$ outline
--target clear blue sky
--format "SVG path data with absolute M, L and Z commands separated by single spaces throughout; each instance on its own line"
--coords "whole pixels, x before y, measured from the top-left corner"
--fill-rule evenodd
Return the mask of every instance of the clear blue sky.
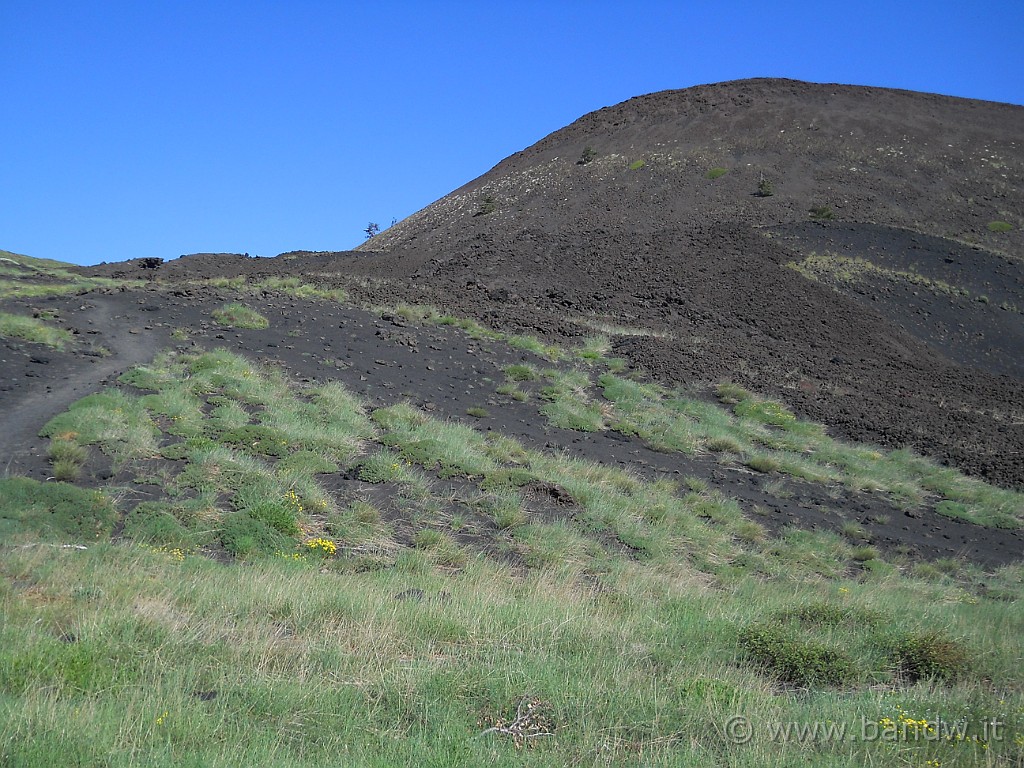
M 1000 2 L 784 2 L 426 2 L 107 1 L 0 0 L 0 249 L 84 263 L 205 251 L 235 251 L 268 256 L 292 249 L 346 249 L 359 244 L 368 221 L 384 225 L 407 216 L 589 111 L 644 93 L 745 77 L 769 76 L 903 88 L 1023 104 L 1024 100 L 1024 2 Z

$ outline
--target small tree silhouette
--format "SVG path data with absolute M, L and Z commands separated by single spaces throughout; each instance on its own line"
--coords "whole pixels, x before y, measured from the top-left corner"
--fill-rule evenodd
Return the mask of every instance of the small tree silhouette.
M 769 197 L 774 195 L 774 188 L 772 182 L 761 173 L 759 182 L 757 195 L 760 197 Z
M 374 222 L 370 222 L 364 230 L 367 240 L 379 233 L 380 229 L 379 225 Z

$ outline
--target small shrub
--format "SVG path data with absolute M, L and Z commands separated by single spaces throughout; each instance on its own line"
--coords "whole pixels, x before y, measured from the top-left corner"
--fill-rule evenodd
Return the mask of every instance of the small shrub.
M 877 559 L 878 555 L 878 551 L 874 547 L 868 546 L 855 547 L 852 552 L 851 556 L 854 561 L 861 563 L 865 563 L 869 561 Z
M 780 469 L 780 465 L 779 461 L 772 457 L 767 455 L 755 455 L 747 458 L 744 463 L 750 468 L 763 473 L 769 473 L 776 472 Z
M 263 425 L 247 425 L 237 429 L 229 430 L 220 436 L 221 442 L 231 445 L 236 445 L 248 452 L 278 458 L 285 457 L 289 453 L 288 444 L 279 432 Z
M 757 196 L 762 197 L 769 197 L 774 195 L 774 188 L 772 182 L 762 175 L 758 184 Z
M 506 375 L 513 381 L 528 381 L 538 379 L 538 372 L 531 366 L 523 364 L 515 364 L 507 367 L 505 370 Z
M 226 550 L 236 557 L 242 558 L 261 554 L 268 555 L 278 551 L 290 550 L 294 545 L 294 541 L 263 521 L 255 519 L 245 512 L 239 512 L 229 516 L 225 521 L 221 533 L 221 541 Z
M 359 479 L 371 483 L 383 483 L 396 480 L 400 476 L 402 469 L 402 463 L 400 457 L 390 451 L 385 450 L 368 457 L 361 465 L 359 471 Z
M 723 167 L 714 167 L 709 170 L 706 174 L 706 178 L 712 180 L 719 178 L 724 175 L 728 173 L 728 169 Z
M 854 664 L 842 651 L 811 641 L 801 639 L 782 627 L 765 625 L 756 625 L 744 629 L 740 634 L 739 643 L 750 660 L 778 678 L 782 682 L 802 687 L 843 685 L 854 679 Z
M 485 418 L 490 415 L 486 408 L 474 406 L 467 408 L 466 413 L 470 416 L 476 418 Z
M 491 214 L 497 210 L 497 204 L 492 194 L 486 194 L 482 201 L 479 209 L 475 215 L 478 216 L 483 216 Z
M 414 537 L 414 543 L 417 549 L 432 549 L 441 545 L 444 541 L 444 535 L 439 531 L 433 529 L 425 528 L 417 532 Z
M 832 220 L 836 217 L 830 206 L 824 205 L 819 206 L 815 206 L 809 209 L 810 217 L 815 220 L 822 221 Z
M 597 152 L 592 148 L 588 146 L 583 151 L 577 163 L 579 165 L 586 165 L 593 161 L 597 156 Z
M 71 440 L 54 439 L 48 450 L 48 458 L 56 465 L 57 462 L 68 462 L 80 465 L 84 463 L 87 457 L 87 449 Z
M 780 427 L 794 426 L 796 418 L 790 411 L 780 404 L 769 400 L 763 400 L 748 396 L 748 398 L 741 401 L 734 406 L 734 413 L 741 418 L 749 418 L 764 424 Z
M 645 166 L 645 160 L 638 160 L 634 162 L 629 166 L 629 170 L 639 170 Z
M 867 541 L 870 537 L 866 530 L 854 521 L 848 521 L 843 524 L 841 528 L 841 534 L 847 538 L 856 541 Z
M 970 657 L 969 649 L 961 642 L 948 637 L 939 631 L 930 631 L 912 632 L 901 635 L 893 642 L 890 653 L 892 662 L 900 674 L 914 682 L 927 679 L 954 681 L 966 671 Z
M 997 220 L 988 223 L 987 227 L 989 231 L 997 233 L 1003 233 L 1012 231 L 1014 227 L 1009 223 L 1001 220 Z
M 723 403 L 730 404 L 735 404 L 750 398 L 751 394 L 741 386 L 728 382 L 717 385 L 716 392 L 718 397 Z
M 300 531 L 293 508 L 295 505 L 268 499 L 253 503 L 245 507 L 244 511 L 252 518 L 261 522 L 281 533 L 287 535 L 296 535 Z
M 191 543 L 192 536 L 176 517 L 172 505 L 160 502 L 141 502 L 126 517 L 123 535 L 134 540 L 172 546 L 186 546 Z
M 739 441 L 731 437 L 725 436 L 710 437 L 706 442 L 706 449 L 714 453 L 740 454 L 744 448 Z
M 117 512 L 111 500 L 100 491 L 83 489 L 61 482 L 42 483 L 28 478 L 12 477 L 0 481 L 0 540 L 9 533 L 32 530 L 64 537 L 97 539 L 109 534 L 117 518 Z
M 213 319 L 224 326 L 247 329 L 266 329 L 269 325 L 269 321 L 263 316 L 254 310 L 240 303 L 229 303 L 216 310 L 212 314 Z
M 81 470 L 81 465 L 74 461 L 67 459 L 63 459 L 53 462 L 52 468 L 54 478 L 63 482 L 74 482 L 79 478 Z
M 881 624 L 882 616 L 878 612 L 857 606 L 838 605 L 833 603 L 821 602 L 816 602 L 781 612 L 777 617 L 782 621 L 796 621 L 804 625 L 815 627 L 864 626 L 873 627 Z

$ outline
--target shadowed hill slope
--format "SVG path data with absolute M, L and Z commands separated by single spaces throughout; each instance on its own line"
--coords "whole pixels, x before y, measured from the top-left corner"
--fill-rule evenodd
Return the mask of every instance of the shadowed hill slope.
M 1024 146 L 1024 107 L 884 89 L 753 79 L 646 95 L 590 114 L 498 164 L 494 169 L 368 241 L 355 254 L 293 253 L 269 260 L 204 254 L 151 269 L 109 264 L 91 274 L 173 279 L 209 275 L 310 275 L 345 284 L 361 300 L 429 302 L 501 327 L 549 336 L 578 336 L 602 329 L 615 335 L 616 349 L 664 381 L 705 383 L 726 379 L 783 399 L 803 415 L 827 423 L 841 436 L 893 446 L 907 445 L 1002 485 L 1024 485 L 1024 369 L 1024 269 Z
M 1024 434 L 1020 377 L 1024 188 L 1024 107 L 883 89 L 752 79 L 653 94 L 591 113 L 499 164 L 491 171 L 367 242 L 360 250 L 380 254 L 361 268 L 371 274 L 405 277 L 446 304 L 539 329 L 572 332 L 571 316 L 667 331 L 671 338 L 623 337 L 619 348 L 663 378 L 680 381 L 729 377 L 778 396 L 851 437 L 892 445 L 906 443 L 1001 483 L 1020 484 Z M 871 225 L 874 239 L 843 252 L 874 264 L 886 253 L 891 287 L 906 288 L 907 278 L 957 262 L 962 281 L 977 273 L 996 275 L 985 295 L 963 289 L 961 306 L 944 304 L 937 320 L 915 307 L 911 297 L 950 285 L 941 279 L 893 294 L 876 284 L 847 292 L 789 269 L 828 245 L 830 228 Z M 803 226 L 817 235 L 779 237 L 773 226 Z M 919 240 L 926 235 L 940 242 L 923 266 Z M 973 301 L 997 293 L 1003 298 L 987 306 Z M 757 195 L 762 178 L 771 185 L 771 196 Z M 990 231 L 992 222 L 1007 222 L 1010 231 Z

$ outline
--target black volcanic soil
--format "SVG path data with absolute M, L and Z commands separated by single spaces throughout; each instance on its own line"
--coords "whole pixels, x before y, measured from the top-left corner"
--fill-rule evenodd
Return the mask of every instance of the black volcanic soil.
M 491 382 L 506 353 L 437 330 L 400 328 L 363 314 L 290 302 L 268 293 L 260 304 L 273 320 L 269 332 L 230 332 L 210 326 L 207 310 L 225 297 L 184 283 L 214 277 L 293 277 L 346 288 L 357 304 L 429 303 L 500 329 L 567 341 L 594 333 L 594 323 L 645 331 L 614 334 L 615 351 L 660 380 L 697 386 L 727 379 L 784 401 L 800 415 L 824 423 L 837 436 L 893 447 L 908 446 L 1001 486 L 1024 488 L 1024 267 L 1024 107 L 881 89 L 756 79 L 653 94 L 595 112 L 503 161 L 486 174 L 373 238 L 354 252 L 293 252 L 268 260 L 233 254 L 197 254 L 160 264 L 147 259 L 82 269 L 88 275 L 149 280 L 149 290 L 95 300 L 123 325 L 148 326 L 153 350 L 164 344 L 175 317 L 200 324 L 202 343 L 226 344 L 287 367 L 299 377 L 335 376 L 376 403 L 406 397 L 456 419 L 481 404 L 493 415 L 476 425 L 505 430 L 534 446 L 568 450 L 649 473 L 673 472 L 703 477 L 724 488 L 773 529 L 786 523 L 835 527 L 859 517 L 883 548 L 909 544 L 926 557 L 963 553 L 989 565 L 1021 557 L 1020 533 L 968 527 L 933 514 L 911 519 L 871 495 L 833 497 L 828 490 L 800 484 L 781 498 L 766 491 L 762 476 L 657 454 L 611 435 L 585 436 L 547 428 L 533 408 L 498 400 Z M 4 405 L 34 402 L 40 417 L 100 381 L 53 354 L 47 374 L 71 377 L 42 408 L 37 383 L 18 382 L 19 376 L 41 370 L 29 351 L 7 345 Z M 915 275 L 917 282 L 876 275 L 855 280 L 809 279 L 790 267 L 816 252 L 863 259 L 888 273 Z M 139 350 L 121 346 L 112 325 L 113 361 L 90 363 L 96 373 L 130 362 Z M 158 322 L 144 321 L 141 306 L 159 306 Z M 73 300 L 55 300 L 78 323 Z M 756 194 L 762 178 L 774 187 L 771 197 Z M 300 342 L 286 336 L 285 325 L 304 333 Z M 1008 222 L 1011 231 L 990 231 L 993 221 Z
M 207 288 L 158 289 L 155 285 L 146 290 L 90 294 L 86 296 L 30 300 L 35 308 L 58 312 L 62 324 L 110 351 L 109 357 L 95 358 L 92 346 L 80 343 L 63 353 L 22 342 L 0 339 L 0 381 L 0 459 L 8 472 L 44 480 L 49 474 L 44 442 L 35 436 L 44 423 L 76 400 L 113 383 L 122 372 L 162 348 L 227 347 L 270 366 L 279 366 L 297 381 L 338 380 L 375 407 L 408 401 L 442 418 L 462 420 L 479 429 L 500 431 L 535 449 L 559 452 L 629 469 L 643 477 L 700 478 L 738 501 L 746 513 L 774 534 L 790 526 L 839 532 L 850 522 L 858 523 L 873 546 L 891 555 L 921 559 L 962 558 L 990 568 L 1019 560 L 1024 552 L 1024 532 L 981 527 L 944 517 L 928 506 L 905 513 L 877 494 L 852 492 L 719 463 L 715 456 L 690 457 L 653 451 L 639 441 L 612 432 L 587 434 L 551 427 L 539 413 L 539 399 L 521 403 L 495 392 L 504 379 L 503 366 L 522 361 L 546 367 L 552 364 L 500 343 L 475 340 L 452 327 L 411 325 L 401 318 L 268 293 L 259 304 L 271 325 L 263 331 L 222 328 L 210 319 L 210 312 L 231 297 Z M 572 509 L 538 488 L 527 505 L 536 515 L 570 515 Z M 122 502 L 128 506 L 160 495 L 160 488 L 134 485 L 130 474 L 112 480 L 131 488 Z M 325 486 L 340 493 L 381 491 L 344 475 L 324 478 Z M 100 485 L 112 479 L 107 463 L 90 461 L 82 482 Z M 191 329 L 188 342 L 170 336 L 178 327 Z M 487 416 L 470 418 L 466 410 L 483 407 Z M 16 302 L 7 302 L 0 309 L 25 310 Z M 375 499 L 387 512 L 389 499 Z M 487 549 L 493 542 L 467 542 Z M 400 535 L 405 521 L 393 520 Z
M 1024 389 L 1022 385 L 1024 286 L 1024 107 L 892 90 L 771 80 L 748 80 L 652 94 L 592 113 L 500 163 L 491 171 L 368 241 L 357 254 L 293 253 L 269 261 L 209 254 L 177 260 L 154 271 L 160 280 L 217 275 L 319 273 L 367 301 L 426 301 L 498 326 L 556 338 L 589 333 L 582 320 L 667 332 L 668 338 L 619 337 L 616 349 L 660 379 L 686 383 L 729 379 L 784 400 L 800 414 L 827 423 L 836 435 L 891 447 L 907 445 L 1002 486 L 1024 487 Z M 847 288 L 808 280 L 785 265 L 825 249 L 966 287 L 969 297 L 945 297 L 896 281 L 867 281 Z M 130 263 L 96 268 L 93 274 L 155 275 Z M 828 209 L 831 223 L 809 223 L 811 209 Z M 772 182 L 773 196 L 756 195 L 761 178 Z M 1008 221 L 1011 232 L 990 232 L 992 221 Z M 587 147 L 595 152 L 592 162 L 581 163 Z
M 591 333 L 580 321 L 589 320 L 667 332 L 670 338 L 621 337 L 616 349 L 660 379 L 686 383 L 728 379 L 784 400 L 800 414 L 827 423 L 836 435 L 891 447 L 907 445 L 1000 485 L 1024 487 L 1024 389 L 1022 385 L 1024 286 L 1024 107 L 881 89 L 754 79 L 652 94 L 592 113 L 497 165 L 493 170 L 370 240 L 354 254 L 294 253 L 272 260 L 208 254 L 179 259 L 152 271 L 134 263 L 96 267 L 91 273 L 172 280 L 206 276 L 319 274 L 367 301 L 424 301 L 505 328 L 558 338 Z M 785 265 L 826 249 L 966 286 L 971 298 L 951 299 L 885 280 L 842 289 L 805 279 Z M 809 209 L 827 206 L 836 221 L 809 224 Z M 773 182 L 772 197 L 756 196 L 761 177 Z M 1014 226 L 1011 232 L 990 232 L 986 224 L 999 220 Z M 587 146 L 597 153 L 591 163 L 579 163 Z M 485 198 L 497 209 L 481 216 Z M 710 168 L 727 170 L 709 179 Z

